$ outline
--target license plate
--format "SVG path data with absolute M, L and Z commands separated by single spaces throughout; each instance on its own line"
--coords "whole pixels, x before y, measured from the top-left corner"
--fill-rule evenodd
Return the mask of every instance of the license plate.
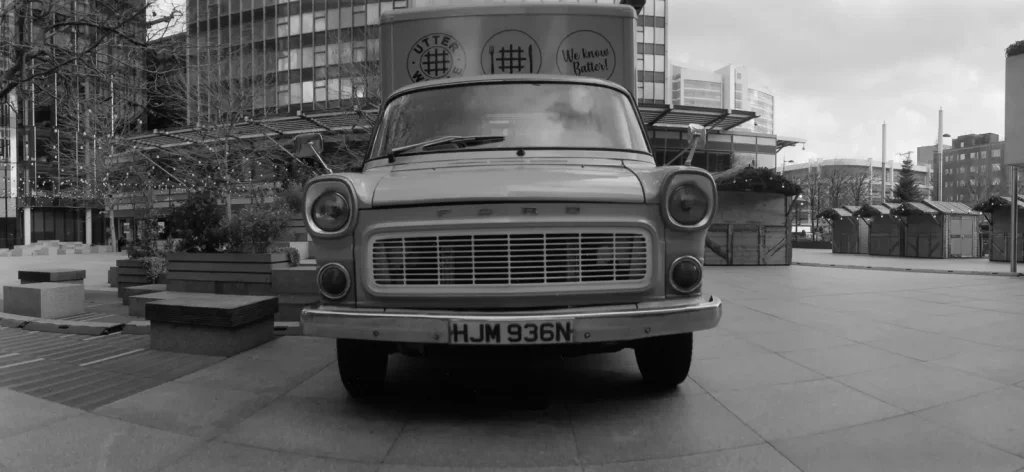
M 449 343 L 454 344 L 495 345 L 527 345 L 572 343 L 574 336 L 573 322 L 571 320 L 527 322 L 488 322 L 455 320 L 449 323 Z

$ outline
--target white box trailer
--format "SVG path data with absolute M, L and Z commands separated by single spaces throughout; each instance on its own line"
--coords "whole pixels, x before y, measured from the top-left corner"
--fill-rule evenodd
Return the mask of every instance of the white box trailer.
M 493 4 L 481 5 L 400 10 L 385 12 L 381 19 L 381 85 L 384 98 L 406 85 L 422 81 L 496 74 L 547 74 L 591 77 L 615 82 L 635 95 L 636 77 L 636 9 L 627 5 L 592 4 Z

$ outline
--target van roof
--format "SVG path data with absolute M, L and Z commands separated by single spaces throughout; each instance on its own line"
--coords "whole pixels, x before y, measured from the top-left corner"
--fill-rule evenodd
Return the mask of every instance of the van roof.
M 497 83 L 524 82 L 539 82 L 572 83 L 604 86 L 616 89 L 624 93 L 630 94 L 625 88 L 617 83 L 602 79 L 554 74 L 488 74 L 454 78 L 429 80 L 411 84 L 401 87 L 391 95 L 395 96 L 416 90 L 420 90 L 465 84 L 478 83 L 490 84 Z
M 637 18 L 636 10 L 632 6 L 619 4 L 541 3 L 501 3 L 499 4 L 481 4 L 423 8 L 411 8 L 382 12 L 380 20 L 381 24 L 427 19 L 472 16 L 518 15 L 526 14 L 531 15 L 581 15 L 625 17 Z

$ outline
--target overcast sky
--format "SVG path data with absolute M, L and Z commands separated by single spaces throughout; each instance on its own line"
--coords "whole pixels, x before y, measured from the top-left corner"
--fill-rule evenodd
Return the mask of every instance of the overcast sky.
M 668 53 L 671 59 L 699 69 L 713 70 L 730 63 L 747 66 L 749 78 L 772 88 L 776 98 L 775 128 L 776 134 L 807 139 L 806 152 L 790 147 L 778 155 L 799 162 L 815 157 L 881 158 L 881 123 L 887 122 L 887 154 L 895 161 L 897 152 L 916 151 L 917 146 L 935 144 L 939 106 L 944 110 L 944 132 L 956 137 L 963 134 L 993 132 L 1005 139 L 1004 116 L 1005 47 L 1024 38 L 1024 0 L 770 0 L 669 0 Z

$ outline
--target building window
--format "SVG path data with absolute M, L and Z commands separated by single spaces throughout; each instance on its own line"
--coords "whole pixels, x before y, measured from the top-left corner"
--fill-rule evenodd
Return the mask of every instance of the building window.
M 979 153 L 979 157 L 982 159 L 987 159 L 988 157 L 988 152 L 984 151 L 980 151 Z
M 971 167 L 970 165 L 970 172 L 974 173 L 977 172 L 977 167 L 972 165 Z
M 287 106 L 289 103 L 289 88 L 288 84 L 282 84 L 277 87 L 277 102 L 278 106 Z
M 997 163 L 998 164 L 992 164 L 991 167 L 992 171 L 997 172 L 1001 170 L 1001 165 Z
M 313 102 L 315 95 L 315 88 L 313 82 L 302 82 L 302 102 L 304 103 Z
M 972 160 L 977 158 L 977 153 L 975 152 L 971 152 L 969 158 L 972 159 Z
M 992 149 L 991 153 L 993 158 L 997 158 L 1001 157 L 1001 149 Z
M 315 89 L 315 100 L 318 102 L 323 102 L 327 100 L 327 80 L 318 80 L 314 83 Z
M 314 46 L 314 63 L 315 67 L 325 67 L 327 64 L 327 45 L 323 44 Z
M 316 12 L 315 13 L 314 23 L 313 27 L 315 32 L 325 31 L 327 28 L 327 16 L 326 18 L 327 10 L 321 10 Z
M 997 186 L 1001 184 L 1001 178 L 996 177 L 998 178 L 992 178 L 992 184 L 995 186 Z

